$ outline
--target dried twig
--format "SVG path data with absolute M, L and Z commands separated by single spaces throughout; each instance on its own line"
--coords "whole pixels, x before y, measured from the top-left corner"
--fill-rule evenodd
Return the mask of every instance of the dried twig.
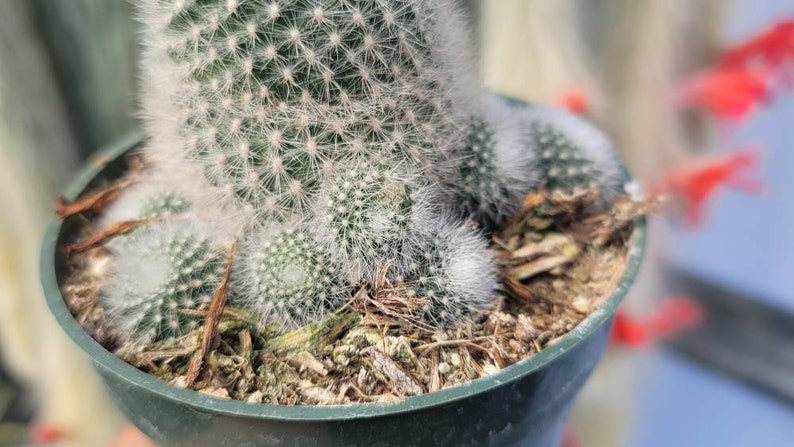
M 446 346 L 456 346 L 461 345 L 478 349 L 484 352 L 489 353 L 488 349 L 475 343 L 477 341 L 491 341 L 491 336 L 489 335 L 467 339 L 445 340 L 417 346 L 414 350 L 420 353 L 420 356 L 433 349 Z
M 369 355 L 374 366 L 379 370 L 398 388 L 406 394 L 411 395 L 416 395 L 423 394 L 424 390 L 420 383 L 415 379 L 399 365 L 388 356 L 378 349 L 374 347 L 369 347 L 362 351 L 362 353 Z
M 103 209 L 115 200 L 120 194 L 125 189 L 135 182 L 129 180 L 124 180 L 108 185 L 108 186 L 93 192 L 73 202 L 68 202 L 61 196 L 56 199 L 56 208 L 55 215 L 59 218 L 64 218 L 79 213 L 89 211 L 99 211 Z
M 513 267 L 508 270 L 508 275 L 520 280 L 524 280 L 541 273 L 553 270 L 554 268 L 562 266 L 574 260 L 575 256 L 558 255 L 556 256 L 548 256 Z
M 512 296 L 526 300 L 532 300 L 534 296 L 530 289 L 525 285 L 518 280 L 509 275 L 503 275 L 503 284 L 507 292 Z
M 537 193 L 529 193 L 524 199 L 521 209 L 505 224 L 500 232 L 503 240 L 507 240 L 512 236 L 519 233 L 522 229 L 520 224 L 532 209 L 545 202 L 547 198 L 545 194 Z
M 67 246 L 66 250 L 68 254 L 76 253 L 80 253 L 102 245 L 108 240 L 120 235 L 128 234 L 136 229 L 140 226 L 152 223 L 159 221 L 159 219 L 151 218 L 153 219 L 144 219 L 128 220 L 115 223 L 109 227 L 92 235 L 81 241 Z
M 596 247 L 602 247 L 607 243 L 621 230 L 627 227 L 643 216 L 654 215 L 663 199 L 659 196 L 643 201 L 635 201 L 626 195 L 618 199 L 612 208 L 606 213 L 588 217 L 583 220 L 572 225 L 569 233 L 572 237 Z
M 229 285 L 231 277 L 233 256 L 236 249 L 236 241 L 229 250 L 227 257 L 225 273 L 223 278 L 213 298 L 206 316 L 204 330 L 200 348 L 192 357 L 189 364 L 185 379 L 187 387 L 191 387 L 197 379 L 211 348 L 215 344 L 216 329 L 225 305 Z
M 434 328 L 422 321 L 421 310 L 430 300 L 420 297 L 406 296 L 404 289 L 392 285 L 386 276 L 391 264 L 390 260 L 378 267 L 373 285 L 375 292 L 374 297 L 367 293 L 356 294 L 357 299 L 350 303 L 353 307 L 365 314 L 380 314 L 387 318 L 385 322 L 391 322 L 427 331 L 433 332 Z

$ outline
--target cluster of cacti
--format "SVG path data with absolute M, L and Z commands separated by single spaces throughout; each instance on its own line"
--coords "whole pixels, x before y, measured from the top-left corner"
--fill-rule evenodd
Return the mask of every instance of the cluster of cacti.
M 232 266 L 230 301 L 257 314 L 268 324 L 291 328 L 323 317 L 351 297 L 354 290 L 373 280 L 380 268 L 387 268 L 397 290 L 426 299 L 423 317 L 432 325 L 462 324 L 486 310 L 498 298 L 498 267 L 484 236 L 509 218 L 532 188 L 596 187 L 609 197 L 617 164 L 610 164 L 600 135 L 587 134 L 588 127 L 538 107 L 529 113 L 503 99 L 483 94 L 477 85 L 463 24 L 449 0 L 140 0 L 141 17 L 146 27 L 146 117 L 151 137 L 144 154 L 160 176 L 180 180 L 200 192 L 184 197 L 167 188 L 143 198 L 118 202 L 138 219 L 157 218 L 159 223 L 126 237 L 133 241 L 114 250 L 117 272 L 104 293 L 110 314 L 123 331 L 162 337 L 167 326 L 182 329 L 195 320 L 179 309 L 196 309 L 195 288 L 181 289 L 207 270 L 192 266 L 189 274 L 175 263 L 189 262 L 182 251 L 174 251 L 159 221 L 174 216 L 216 227 L 219 247 L 234 237 L 241 241 Z M 138 248 L 148 243 L 164 253 L 175 273 L 146 293 L 134 294 L 117 279 L 152 273 L 135 271 L 133 257 L 146 264 L 150 260 Z M 210 280 L 200 282 L 201 295 L 218 276 L 215 257 Z M 193 207 L 217 212 L 180 214 Z

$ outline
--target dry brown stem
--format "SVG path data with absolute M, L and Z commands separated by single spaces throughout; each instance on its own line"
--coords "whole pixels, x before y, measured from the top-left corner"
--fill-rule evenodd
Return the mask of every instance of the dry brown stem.
M 227 256 L 225 274 L 219 286 L 214 295 L 205 319 L 204 330 L 200 347 L 198 351 L 192 356 L 185 378 L 187 388 L 192 386 L 198 378 L 204 363 L 211 349 L 216 342 L 216 330 L 225 306 L 229 284 L 231 279 L 232 265 L 233 256 L 236 249 L 236 241 L 229 250 Z
M 61 196 L 56 199 L 56 208 L 55 215 L 59 218 L 64 218 L 79 213 L 90 211 L 99 211 L 103 209 L 111 203 L 128 187 L 135 182 L 129 180 L 123 180 L 112 184 L 91 193 L 73 202 L 68 202 Z
M 141 226 L 159 221 L 159 219 L 137 219 L 118 222 L 105 229 L 98 232 L 81 241 L 67 246 L 66 249 L 68 254 L 83 252 L 103 245 L 107 241 L 117 236 L 127 234 Z

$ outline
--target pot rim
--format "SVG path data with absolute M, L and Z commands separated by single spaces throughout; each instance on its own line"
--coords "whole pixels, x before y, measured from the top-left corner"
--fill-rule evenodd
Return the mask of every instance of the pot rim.
M 206 411 L 243 417 L 290 421 L 326 421 L 381 417 L 444 405 L 481 394 L 520 379 L 550 364 L 610 321 L 618 305 L 625 296 L 636 278 L 645 252 L 647 231 L 645 218 L 639 222 L 631 238 L 626 269 L 617 285 L 607 300 L 572 331 L 561 337 L 557 343 L 528 358 L 507 367 L 490 376 L 476 379 L 465 384 L 417 396 L 406 397 L 396 403 L 368 403 L 326 406 L 298 406 L 267 404 L 255 404 L 205 395 L 192 390 L 178 388 L 135 368 L 104 348 L 83 329 L 67 307 L 61 294 L 56 271 L 56 251 L 63 220 L 54 219 L 49 223 L 43 242 L 40 260 L 41 282 L 48 306 L 58 322 L 70 337 L 91 359 L 95 366 L 130 383 L 166 399 Z M 144 140 L 142 133 L 136 130 L 96 154 L 69 185 L 64 194 L 66 200 L 74 200 L 101 172 L 107 164 L 140 145 Z

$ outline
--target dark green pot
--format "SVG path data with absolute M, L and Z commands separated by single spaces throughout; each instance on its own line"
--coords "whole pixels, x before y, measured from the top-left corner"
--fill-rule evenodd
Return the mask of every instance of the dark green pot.
M 574 331 L 532 358 L 465 385 L 407 399 L 395 404 L 363 404 L 347 406 L 316 407 L 251 404 L 206 396 L 193 391 L 175 388 L 127 364 L 107 351 L 86 333 L 67 309 L 58 287 L 65 273 L 62 243 L 73 238 L 77 220 L 71 218 L 50 223 L 44 242 L 41 259 L 42 283 L 49 307 L 68 335 L 89 355 L 113 399 L 134 425 L 163 446 L 218 447 L 293 446 L 515 446 L 558 447 L 573 398 L 585 382 L 604 350 L 612 316 L 634 280 L 643 256 L 646 236 L 644 223 L 639 226 L 633 240 L 628 268 L 617 287 L 601 309 L 595 312 Z M 124 154 L 142 142 L 140 135 L 133 135 L 102 153 L 78 176 L 65 193 L 66 199 L 73 199 L 99 182 L 120 177 L 126 170 Z

